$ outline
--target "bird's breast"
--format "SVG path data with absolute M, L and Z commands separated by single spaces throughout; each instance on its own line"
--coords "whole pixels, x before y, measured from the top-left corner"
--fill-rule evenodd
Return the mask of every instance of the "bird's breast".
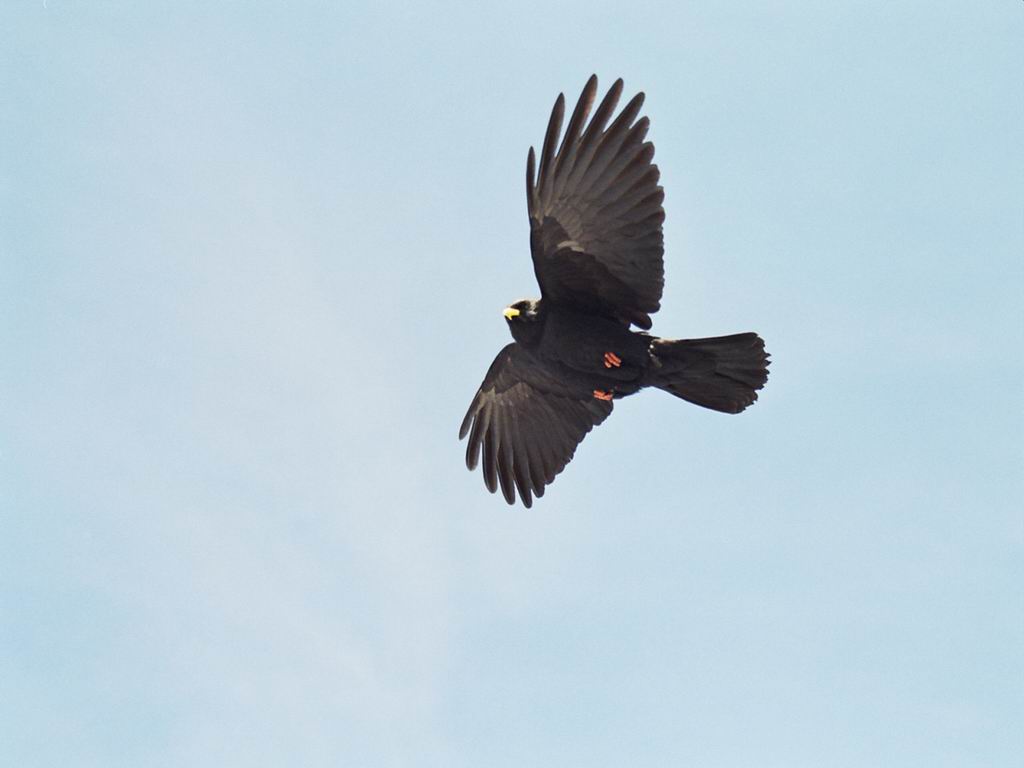
M 537 352 L 538 356 L 548 362 L 608 383 L 633 381 L 641 378 L 649 360 L 647 336 L 632 332 L 621 324 L 604 317 L 579 313 L 563 312 L 549 315 Z

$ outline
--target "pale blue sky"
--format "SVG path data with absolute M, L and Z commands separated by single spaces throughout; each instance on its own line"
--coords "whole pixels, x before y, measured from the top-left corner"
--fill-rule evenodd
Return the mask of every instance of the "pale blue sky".
M 787 767 L 1019 766 L 1024 710 L 1024 406 L 1024 3 L 1017 1 L 475 4 L 7 2 L 0 13 L 0 764 L 14 766 L 776 766 Z M 761 402 L 738 418 L 707 412 L 654 391 L 621 403 L 534 509 L 509 508 L 465 470 L 456 428 L 492 356 L 507 340 L 501 308 L 536 291 L 529 260 L 523 178 L 527 146 L 539 143 L 556 93 L 575 98 L 590 73 L 645 91 L 666 197 L 667 289 L 654 331 L 673 337 L 760 331 L 775 359 Z

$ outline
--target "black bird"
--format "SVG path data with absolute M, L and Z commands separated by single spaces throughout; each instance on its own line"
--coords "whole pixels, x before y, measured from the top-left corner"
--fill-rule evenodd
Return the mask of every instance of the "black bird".
M 769 362 L 762 339 L 754 333 L 688 340 L 662 339 L 645 332 L 651 328 L 651 314 L 659 309 L 663 288 L 663 194 L 652 143 L 645 140 L 650 120 L 638 116 L 645 96 L 639 92 L 609 124 L 624 87 L 617 79 L 587 124 L 597 91 L 597 76 L 590 76 L 556 151 L 564 117 L 564 95 L 558 95 L 549 121 L 536 177 L 534 148 L 528 154 L 526 184 L 532 259 L 542 298 L 517 301 L 503 311 L 514 341 L 502 349 L 491 365 L 461 425 L 460 439 L 469 436 L 465 463 L 473 471 L 482 452 L 484 483 L 493 494 L 499 486 L 508 504 L 515 504 L 516 490 L 527 508 L 572 458 L 583 437 L 611 413 L 614 401 L 651 385 L 700 406 L 727 413 L 739 413 L 753 403 L 767 379 Z

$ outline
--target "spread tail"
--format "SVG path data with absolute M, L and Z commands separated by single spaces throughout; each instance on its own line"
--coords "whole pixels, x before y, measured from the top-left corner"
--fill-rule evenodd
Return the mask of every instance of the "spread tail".
M 689 402 L 711 409 L 727 413 L 739 413 L 753 403 L 768 377 L 769 355 L 765 352 L 763 340 L 755 333 L 744 333 L 728 336 L 687 340 L 655 339 L 650 346 L 653 360 L 649 383 Z

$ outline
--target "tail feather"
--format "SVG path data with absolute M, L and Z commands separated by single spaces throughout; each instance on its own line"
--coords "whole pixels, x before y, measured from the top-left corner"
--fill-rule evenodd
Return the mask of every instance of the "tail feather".
M 727 336 L 687 340 L 656 339 L 650 344 L 654 363 L 651 384 L 685 400 L 704 407 L 727 413 L 739 413 L 757 400 L 757 393 L 764 385 L 768 377 L 769 356 L 765 351 L 763 340 L 754 332 Z

